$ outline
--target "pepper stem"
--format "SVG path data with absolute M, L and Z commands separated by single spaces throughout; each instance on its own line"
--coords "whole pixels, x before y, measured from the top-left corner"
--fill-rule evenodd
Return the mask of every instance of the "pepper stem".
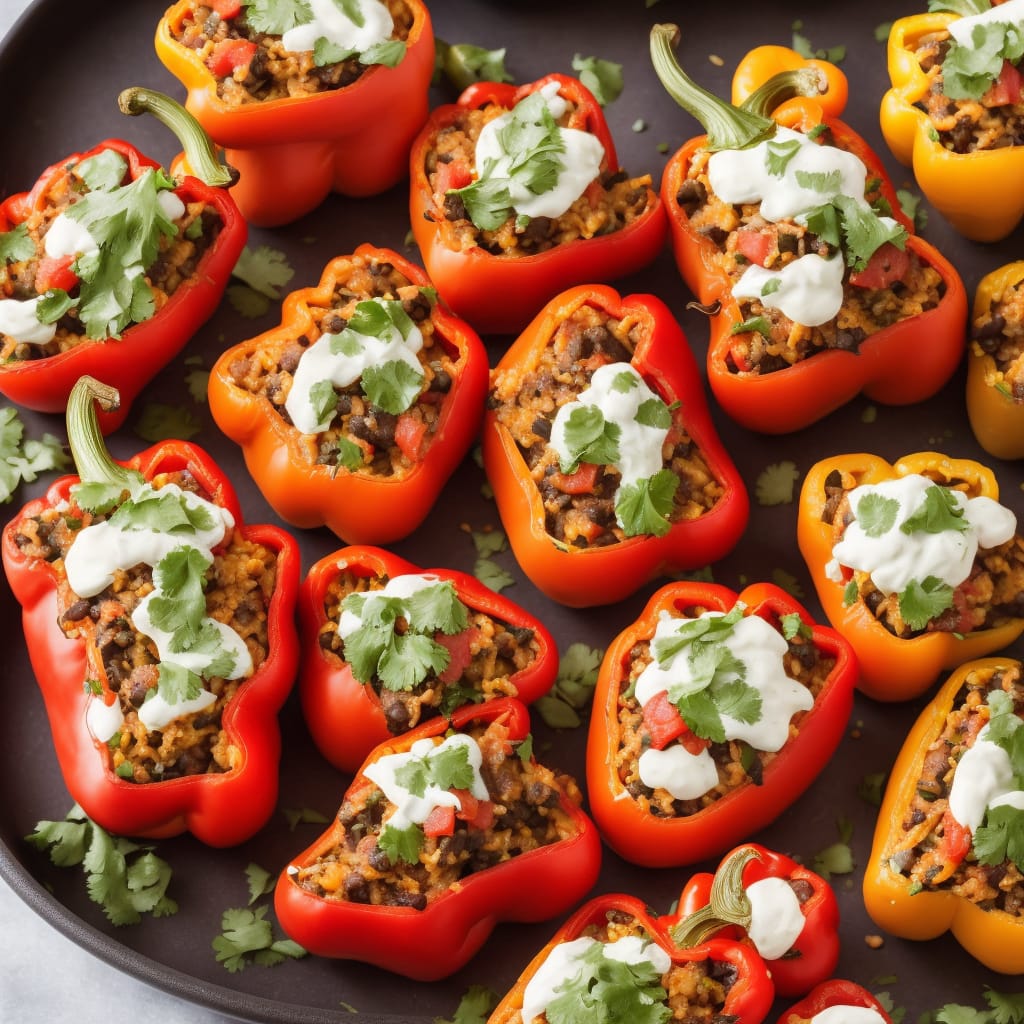
M 812 66 L 778 72 L 763 83 L 746 98 L 741 105 L 742 109 L 759 116 L 769 117 L 780 104 L 795 96 L 808 97 L 820 96 L 828 91 L 828 80 L 821 70 Z
M 118 390 L 86 375 L 79 378 L 69 395 L 66 411 L 66 418 L 69 446 L 79 477 L 83 482 L 96 483 L 128 489 L 137 475 L 114 461 L 107 448 L 100 428 L 96 408 L 97 402 L 104 411 L 116 410 L 120 403 Z
M 149 113 L 173 132 L 181 144 L 191 171 L 196 177 L 212 187 L 229 187 L 238 181 L 238 172 L 219 159 L 216 148 L 196 118 L 179 103 L 163 93 L 141 87 L 128 87 L 118 95 L 118 107 L 122 113 L 132 116 Z
M 658 24 L 652 27 L 650 38 L 650 50 L 653 67 L 661 82 L 672 98 L 702 125 L 708 137 L 708 149 L 713 150 L 748 148 L 770 137 L 775 133 L 776 125 L 771 119 L 744 108 L 737 107 L 699 86 L 684 72 L 675 58 L 674 47 L 679 37 L 679 28 L 672 24 Z
M 707 941 L 723 928 L 730 925 L 737 925 L 748 931 L 751 923 L 751 904 L 742 882 L 743 871 L 750 860 L 760 858 L 760 853 L 748 846 L 735 851 L 721 863 L 713 878 L 708 904 L 686 917 L 675 926 L 672 933 L 673 941 L 682 948 L 692 948 Z

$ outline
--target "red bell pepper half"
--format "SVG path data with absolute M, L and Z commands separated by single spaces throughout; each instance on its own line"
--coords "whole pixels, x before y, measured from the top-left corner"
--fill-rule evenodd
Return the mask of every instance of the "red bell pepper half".
M 817 1014 L 834 1007 L 862 1008 L 877 1013 L 877 1024 L 892 1024 L 889 1014 L 879 1001 L 867 990 L 855 982 L 843 979 L 830 979 L 819 984 L 807 995 L 780 1015 L 776 1024 L 796 1024 L 813 1019 Z
M 230 483 L 206 453 L 195 445 L 167 440 L 142 452 L 123 464 L 114 462 L 103 447 L 92 402 L 117 396 L 86 377 L 69 398 L 68 432 L 80 476 L 66 476 L 54 482 L 44 497 L 28 502 L 2 533 L 2 557 L 7 579 L 20 606 L 28 653 L 46 706 L 59 765 L 70 794 L 90 818 L 114 834 L 161 838 L 188 830 L 210 846 L 230 846 L 246 840 L 265 824 L 277 803 L 280 740 L 277 714 L 291 689 L 299 657 L 294 616 L 300 554 L 295 540 L 272 525 L 243 525 L 240 508 Z M 118 489 L 137 481 L 153 482 L 158 495 L 160 479 L 169 474 L 193 481 L 198 493 L 232 516 L 234 542 L 268 550 L 275 561 L 273 588 L 266 606 L 266 654 L 224 707 L 220 727 L 231 753 L 229 768 L 144 782 L 131 781 L 131 765 L 127 759 L 114 768 L 117 733 L 109 742 L 96 739 L 87 719 L 91 705 L 102 701 L 109 709 L 118 699 L 119 682 L 109 678 L 89 624 L 67 634 L 60 623 L 81 621 L 81 602 L 69 588 L 61 559 L 51 560 L 29 552 L 26 538 L 38 537 L 42 529 L 34 521 L 57 509 L 54 530 L 76 529 L 85 513 L 79 510 L 73 490 L 79 483 Z M 104 601 L 104 610 L 117 602 Z
M 499 921 L 537 922 L 560 915 L 591 889 L 600 871 L 601 845 L 597 831 L 579 805 L 582 797 L 573 780 L 561 775 L 548 782 L 545 811 L 557 838 L 509 857 L 499 855 L 523 830 L 505 817 L 525 809 L 521 799 L 494 800 L 495 820 L 486 827 L 497 861 L 458 878 L 460 853 L 474 844 L 466 838 L 474 822 L 464 823 L 453 844 L 426 837 L 402 854 L 385 844 L 387 834 L 402 808 L 385 798 L 381 824 L 381 788 L 369 776 L 403 778 L 403 771 L 384 759 L 411 753 L 412 746 L 425 741 L 427 751 L 440 749 L 435 741 L 447 735 L 453 744 L 470 731 L 482 732 L 480 743 L 489 796 L 496 796 L 489 778 L 515 781 L 521 771 L 535 778 L 551 778 L 520 745 L 530 737 L 528 707 L 515 699 L 506 698 L 460 709 L 449 718 L 437 717 L 399 738 L 374 748 L 347 791 L 343 805 L 331 827 L 305 851 L 294 857 L 279 877 L 275 893 L 275 912 L 287 935 L 314 955 L 367 962 L 416 980 L 436 980 L 454 973 L 474 955 Z M 381 885 L 407 861 L 417 880 L 382 903 L 365 902 L 370 887 Z M 430 769 L 430 777 L 444 790 L 440 769 Z M 437 892 L 435 876 L 449 882 Z M 416 838 L 416 823 L 404 831 Z
M 764 827 L 800 797 L 829 760 L 842 737 L 852 706 L 856 664 L 851 647 L 833 629 L 815 624 L 806 610 L 781 589 L 768 583 L 752 584 L 738 594 L 717 584 L 684 581 L 665 585 L 652 596 L 638 619 L 619 634 L 607 648 L 596 685 L 586 753 L 588 796 L 592 813 L 606 842 L 627 861 L 644 866 L 678 866 L 701 861 L 724 851 Z M 761 752 L 745 741 L 739 741 L 742 781 L 723 789 L 724 783 L 710 779 L 702 795 L 687 799 L 674 798 L 663 782 L 655 786 L 640 783 L 639 756 L 649 746 L 634 691 L 641 663 L 634 660 L 650 647 L 661 617 L 692 621 L 705 613 L 739 617 L 758 616 L 787 638 L 788 650 L 803 665 L 814 666 L 801 682 L 815 694 L 809 710 L 790 716 L 797 731 L 775 752 Z M 716 672 L 698 698 L 712 700 L 720 683 L 737 693 L 737 677 L 726 668 L 723 678 Z M 714 727 L 701 714 L 702 730 L 711 735 Z M 760 654 L 757 661 L 767 661 L 773 655 Z M 722 664 L 732 663 L 724 654 Z
M 119 338 L 82 336 L 78 342 L 54 354 L 36 358 L 10 359 L 0 364 L 0 393 L 19 405 L 46 413 L 64 412 L 68 396 L 79 377 L 88 374 L 116 388 L 120 396 L 118 407 L 98 413 L 105 434 L 121 426 L 139 392 L 183 347 L 216 309 L 247 238 L 247 227 L 225 186 L 232 180 L 228 171 L 216 162 L 210 144 L 195 121 L 170 99 L 147 90 L 126 90 L 119 100 L 123 107 L 157 107 L 164 111 L 164 123 L 172 125 L 188 151 L 195 175 L 180 177 L 172 192 L 186 205 L 201 203 L 205 211 L 194 222 L 210 239 L 192 271 L 148 318 L 130 322 Z M 149 173 L 159 172 L 159 165 L 122 139 L 107 139 L 86 152 L 68 155 L 43 171 L 31 190 L 11 195 L 0 204 L 0 238 L 24 225 L 36 231 L 54 196 L 63 192 L 72 169 L 93 158 L 115 153 L 127 166 L 121 185 L 129 185 Z M 43 258 L 32 290 L 49 298 L 55 288 L 68 292 L 73 302 L 80 282 L 72 264 Z M 13 276 L 19 261 L 0 263 L 0 298 L 27 298 Z M 41 237 L 33 262 L 43 253 Z M 84 326 L 75 326 L 76 333 L 84 333 Z
M 385 692 L 377 675 L 365 683 L 357 679 L 342 647 L 336 653 L 328 643 L 338 638 L 339 602 L 347 595 L 343 577 L 350 577 L 350 589 L 360 589 L 411 574 L 424 574 L 451 583 L 470 617 L 479 614 L 503 625 L 519 645 L 536 645 L 536 652 L 522 668 L 512 671 L 494 690 L 529 704 L 550 690 L 559 669 L 556 643 L 544 625 L 527 611 L 487 587 L 471 575 L 448 569 L 420 569 L 406 560 L 379 547 L 346 547 L 320 559 L 310 569 L 300 587 L 299 614 L 302 655 L 299 688 L 305 720 L 318 749 L 336 768 L 349 773 L 356 771 L 373 748 L 419 723 L 406 719 L 403 692 Z M 471 662 L 473 645 L 486 644 L 473 635 L 478 630 L 471 623 L 455 636 L 436 635 L 451 657 L 443 672 L 430 672 L 418 687 L 407 689 L 427 690 L 419 713 L 424 716 L 454 711 L 455 705 L 484 700 L 483 684 L 462 685 L 462 672 Z M 389 699 L 390 712 L 382 704 L 381 692 Z
M 464 244 L 455 221 L 447 219 L 445 205 L 448 191 L 470 184 L 481 170 L 460 161 L 436 162 L 437 138 L 462 121 L 469 112 L 484 108 L 509 109 L 550 83 L 558 82 L 558 94 L 573 106 L 569 127 L 592 133 L 605 149 L 599 176 L 589 188 L 603 190 L 602 181 L 615 177 L 620 171 L 613 139 L 598 102 L 578 79 L 551 73 L 540 80 L 519 86 L 492 82 L 474 83 L 461 94 L 456 103 L 435 108 L 413 145 L 410 158 L 410 214 L 412 229 L 429 275 L 455 313 L 465 318 L 481 333 L 513 334 L 522 329 L 545 303 L 562 290 L 577 284 L 615 279 L 648 265 L 663 248 L 667 230 L 662 202 L 649 185 L 643 187 L 646 197 L 642 212 L 619 229 L 528 253 L 494 253 L 478 244 Z
M 746 843 L 725 855 L 715 872 L 694 873 L 683 887 L 678 903 L 678 923 L 671 929 L 674 938 L 686 945 L 702 936 L 745 937 L 756 947 L 769 966 L 777 995 L 788 998 L 804 995 L 831 976 L 839 960 L 839 906 L 831 886 L 821 876 L 784 855 L 754 843 Z M 778 950 L 788 939 L 795 932 L 790 945 Z M 753 901 L 749 893 L 750 887 L 757 886 Z M 804 921 L 796 920 L 797 912 Z

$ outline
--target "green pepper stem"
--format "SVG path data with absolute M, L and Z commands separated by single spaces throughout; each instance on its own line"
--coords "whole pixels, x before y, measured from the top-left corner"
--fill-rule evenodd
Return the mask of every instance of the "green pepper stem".
M 675 58 L 674 46 L 679 36 L 679 28 L 671 24 L 658 24 L 652 27 L 650 38 L 650 51 L 654 70 L 670 96 L 702 125 L 708 137 L 708 149 L 715 150 L 748 148 L 772 136 L 777 128 L 775 122 L 749 110 L 732 105 L 696 84 L 682 69 Z
M 128 489 L 135 476 L 132 472 L 114 461 L 108 450 L 99 426 L 96 403 L 105 411 L 117 410 L 120 403 L 118 390 L 86 375 L 79 378 L 69 395 L 66 411 L 66 418 L 69 446 L 80 479 L 85 482 L 106 484 Z
M 181 144 L 192 173 L 211 187 L 228 187 L 238 181 L 238 172 L 219 159 L 216 148 L 196 118 L 179 103 L 161 92 L 140 87 L 128 87 L 118 95 L 118 107 L 122 113 L 132 116 L 149 113 L 173 132 Z
M 743 101 L 741 108 L 753 114 L 768 118 L 779 105 L 794 96 L 809 97 L 819 96 L 827 92 L 828 82 L 823 72 L 813 66 L 778 72 L 762 84 Z
M 693 948 L 708 940 L 725 926 L 737 925 L 748 931 L 751 923 L 751 904 L 743 885 L 742 876 L 747 863 L 751 860 L 760 858 L 760 854 L 749 845 L 735 851 L 721 863 L 713 878 L 708 904 L 681 920 L 672 931 L 673 940 L 682 948 Z

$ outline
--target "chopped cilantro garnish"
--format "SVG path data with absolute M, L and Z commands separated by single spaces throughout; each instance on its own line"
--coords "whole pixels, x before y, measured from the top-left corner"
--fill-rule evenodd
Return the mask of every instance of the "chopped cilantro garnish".
M 437 38 L 435 63 L 434 84 L 438 84 L 443 75 L 460 92 L 478 81 L 509 82 L 513 80 L 505 67 L 504 61 L 506 53 L 505 48 L 490 50 L 473 44 L 463 43 L 450 45 Z
M 622 430 L 616 423 L 607 421 L 599 406 L 587 403 L 579 403 L 569 414 L 565 422 L 564 436 L 569 455 L 561 460 L 560 468 L 563 473 L 574 473 L 582 461 L 600 465 L 615 464 L 620 456 L 618 445 Z
M 1005 60 L 1016 65 L 1024 54 L 1024 32 L 1020 25 L 994 21 L 976 25 L 972 28 L 970 45 L 964 45 L 953 39 L 942 63 L 942 86 L 944 94 L 953 99 L 978 101 L 999 77 Z
M 768 506 L 792 503 L 794 495 L 794 486 L 800 474 L 795 464 L 787 459 L 782 462 L 771 464 L 760 473 L 756 481 L 755 488 L 756 501 L 761 505 Z
M 560 658 L 558 674 L 551 690 L 537 701 L 534 706 L 546 724 L 553 728 L 576 728 L 582 723 L 578 712 L 586 708 L 591 701 L 604 651 L 578 642 L 570 645 Z
M 866 535 L 872 538 L 878 538 L 893 528 L 899 508 L 899 502 L 895 499 L 885 497 L 879 493 L 870 492 L 861 497 L 857 504 L 856 513 L 856 521 Z
M 953 606 L 953 588 L 935 576 L 928 576 L 922 581 L 911 580 L 907 587 L 899 594 L 898 603 L 901 617 L 911 629 L 916 631 L 923 630 L 931 620 Z
M 0 502 L 7 503 L 11 501 L 16 490 L 22 482 L 33 483 L 41 473 L 68 468 L 71 460 L 65 452 L 61 441 L 47 432 L 41 440 L 24 437 L 24 425 L 16 408 L 12 406 L 0 407 Z
M 931 485 L 925 490 L 923 504 L 901 524 L 900 530 L 907 535 L 916 532 L 924 532 L 933 534 L 948 531 L 965 532 L 969 527 L 964 515 L 964 508 L 957 501 L 952 490 L 938 485 Z
M 247 317 L 259 317 L 269 310 L 270 302 L 280 299 L 282 289 L 295 275 L 285 253 L 266 245 L 262 245 L 254 250 L 246 246 L 242 251 L 232 272 L 232 276 L 245 283 L 242 285 L 232 285 L 227 290 L 229 300 L 238 313 Z
M 480 985 L 471 985 L 461 999 L 453 1019 L 434 1018 L 433 1024 L 485 1024 L 488 1018 L 499 1002 L 499 995 L 492 990 Z
M 378 838 L 378 846 L 392 864 L 396 864 L 400 861 L 410 864 L 417 863 L 420 850 L 424 841 L 424 834 L 421 828 L 411 823 L 406 827 L 401 829 L 391 825 L 385 825 Z
M 16 263 L 31 259 L 36 253 L 35 244 L 28 235 L 27 226 L 22 222 L 6 232 L 0 233 L 0 263 Z
M 168 439 L 186 440 L 201 432 L 202 425 L 191 410 L 180 405 L 171 405 L 155 402 L 149 402 L 143 408 L 139 417 L 132 428 L 139 437 L 152 443 Z
M 617 99 L 623 88 L 623 69 L 620 63 L 592 56 L 586 58 L 577 53 L 572 60 L 572 67 L 578 74 L 579 79 L 592 94 L 601 106 L 605 106 Z
M 669 518 L 672 511 L 675 495 L 679 485 L 679 479 L 671 470 L 662 469 L 650 477 L 639 479 L 634 483 L 622 485 L 617 491 L 615 503 L 616 516 L 626 536 L 648 535 L 663 536 L 672 528 Z
M 236 973 L 253 964 L 261 966 L 273 966 L 288 958 L 297 959 L 306 955 L 306 950 L 290 939 L 274 939 L 272 924 L 266 917 L 269 907 L 261 906 L 256 908 L 230 908 L 224 911 L 221 921 L 222 933 L 212 940 L 212 946 L 216 953 L 216 958 L 229 972 Z

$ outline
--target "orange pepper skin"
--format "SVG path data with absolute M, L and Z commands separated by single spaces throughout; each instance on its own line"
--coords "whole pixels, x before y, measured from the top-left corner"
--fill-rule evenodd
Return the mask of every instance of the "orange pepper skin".
M 620 230 L 558 246 L 544 252 L 519 257 L 494 255 L 478 246 L 463 250 L 433 193 L 426 168 L 437 134 L 457 121 L 465 110 L 494 104 L 507 109 L 552 81 L 560 82 L 559 94 L 577 106 L 571 126 L 594 134 L 606 150 L 601 172 L 616 172 L 619 168 L 615 146 L 600 106 L 589 91 L 576 78 L 551 73 L 540 80 L 518 87 L 501 83 L 474 83 L 460 95 L 458 101 L 435 109 L 413 145 L 410 158 L 410 215 L 412 230 L 428 273 L 454 312 L 469 321 L 481 334 L 516 334 L 524 328 L 542 306 L 561 291 L 575 285 L 614 279 L 638 270 L 654 260 L 664 247 L 667 229 L 663 206 L 655 190 L 648 188 L 646 211 Z
M 1018 401 L 989 382 L 997 370 L 993 356 L 978 350 L 973 344 L 968 347 L 967 368 L 966 403 L 969 420 L 976 439 L 986 452 L 998 459 L 1024 459 L 1024 402 Z M 984 276 L 979 283 L 975 295 L 972 314 L 972 322 L 988 313 L 993 304 L 1024 281 L 1024 261 L 1015 261 L 999 268 Z
M 882 329 L 860 343 L 856 352 L 830 349 L 763 376 L 734 373 L 727 361 L 734 337 L 731 328 L 742 320 L 738 302 L 732 297 L 730 279 L 717 263 L 717 249 L 710 239 L 693 230 L 676 197 L 697 151 L 705 144 L 705 135 L 687 141 L 666 165 L 661 189 L 669 220 L 672 248 L 681 276 L 694 295 L 705 305 L 722 304 L 712 317 L 706 364 L 709 385 L 719 404 L 732 419 L 751 430 L 768 434 L 790 433 L 813 424 L 861 393 L 876 401 L 893 405 L 913 404 L 931 396 L 945 384 L 958 367 L 964 351 L 968 296 L 958 273 L 937 249 L 911 233 L 905 247 L 940 273 L 946 292 L 937 306 Z M 912 233 L 913 226 L 902 212 L 894 189 L 879 160 L 863 140 L 841 121 L 827 117 L 816 102 L 798 97 L 778 108 L 776 121 L 803 133 L 824 122 L 831 128 L 835 141 L 865 162 L 869 178 L 876 178 L 896 217 Z
M 464 877 L 420 911 L 410 907 L 361 904 L 324 898 L 301 888 L 292 876 L 296 868 L 309 865 L 340 841 L 341 826 L 336 822 L 281 872 L 275 889 L 275 911 L 284 931 L 313 955 L 366 962 L 419 981 L 432 981 L 447 977 L 464 965 L 479 949 L 500 921 L 538 922 L 563 914 L 592 888 L 600 871 L 602 849 L 597 829 L 566 788 L 559 789 L 560 806 L 572 821 L 576 830 L 565 838 Z M 382 757 L 407 750 L 418 739 L 444 735 L 449 729 L 464 730 L 475 723 L 505 720 L 511 744 L 524 740 L 531 730 L 527 706 L 510 697 L 458 709 L 450 718 L 434 718 L 404 736 L 375 747 L 349 786 L 346 797 L 374 785 L 363 775 L 367 767 Z
M 778 73 L 809 68 L 818 71 L 825 88 L 823 92 L 813 98 L 825 115 L 831 118 L 841 117 L 848 99 L 848 81 L 846 75 L 837 65 L 825 60 L 805 58 L 794 49 L 780 45 L 766 44 L 754 48 L 742 57 L 735 70 L 732 78 L 731 101 L 734 106 L 739 106 L 762 85 Z M 785 108 L 783 104 L 775 108 L 773 116 Z
M 68 638 L 58 623 L 57 578 L 49 562 L 26 556 L 15 540 L 19 522 L 70 501 L 70 489 L 80 478 L 68 475 L 54 481 L 44 497 L 30 501 L 5 528 L 2 537 L 3 566 L 12 591 L 20 605 L 28 652 L 45 703 L 57 757 L 69 793 L 91 819 L 115 835 L 162 839 L 187 831 L 214 848 L 232 846 L 247 840 L 266 824 L 276 807 L 281 743 L 277 715 L 291 691 L 300 657 L 294 619 L 301 559 L 297 541 L 276 525 L 245 525 L 234 489 L 209 455 L 197 446 L 182 441 L 165 441 L 141 452 L 122 464 L 149 480 L 163 473 L 188 470 L 208 498 L 231 513 L 242 536 L 277 553 L 276 583 L 267 611 L 268 651 L 266 659 L 242 685 L 223 713 L 223 726 L 230 743 L 239 751 L 239 763 L 228 772 L 191 775 L 144 784 L 130 782 L 116 775 L 107 743 L 96 740 L 85 724 L 90 695 L 88 680 L 98 674 L 84 640 Z
M 665 926 L 673 920 L 668 917 L 654 917 L 638 898 L 623 893 L 610 893 L 593 898 L 577 910 L 528 964 L 522 974 L 488 1018 L 488 1024 L 505 1024 L 520 1020 L 527 986 L 557 945 L 578 939 L 590 928 L 600 928 L 607 923 L 609 914 L 626 915 L 639 922 L 651 940 L 667 952 L 676 964 L 711 960 L 729 965 L 735 973 L 735 979 L 728 992 L 721 1014 L 744 1024 L 760 1024 L 770 1011 L 774 994 L 773 981 L 763 961 L 753 948 L 731 940 L 716 939 L 685 949 L 676 946 Z
M 958 667 L 923 710 L 909 732 L 891 770 L 878 817 L 869 860 L 864 869 L 863 894 L 866 910 L 878 926 L 905 939 L 928 940 L 950 931 L 966 952 L 990 969 L 1005 974 L 1024 974 L 1024 919 L 997 909 L 987 911 L 950 890 L 925 890 L 911 894 L 909 881 L 890 867 L 890 859 L 904 835 L 902 824 L 921 778 L 923 761 L 930 747 L 941 732 L 958 693 L 970 673 L 1019 666 L 1020 662 L 1003 657 L 975 659 Z
M 305 720 L 318 750 L 340 771 L 354 773 L 375 745 L 393 739 L 374 687 L 357 681 L 347 661 L 319 648 L 319 635 L 327 620 L 325 602 L 328 589 L 342 572 L 369 579 L 424 573 L 452 582 L 461 601 L 473 611 L 481 611 L 514 627 L 531 629 L 538 644 L 537 656 L 529 666 L 509 677 L 519 701 L 528 705 L 551 689 L 558 671 L 557 645 L 547 628 L 524 609 L 491 590 L 471 575 L 448 569 L 422 569 L 386 550 L 369 546 L 354 546 L 341 549 L 319 560 L 309 570 L 300 587 L 298 602 L 302 659 L 299 680 L 299 691 Z
M 631 362 L 666 403 L 681 403 L 673 412 L 673 421 L 684 427 L 701 452 L 714 476 L 725 489 L 717 505 L 696 519 L 675 522 L 664 536 L 636 535 L 610 545 L 575 549 L 555 542 L 547 530 L 542 496 L 509 430 L 501 425 L 494 410 L 485 411 L 482 441 L 484 465 L 509 542 L 519 564 L 532 583 L 554 600 L 574 608 L 618 602 L 658 575 L 675 570 L 697 568 L 721 558 L 733 548 L 745 529 L 749 515 L 749 500 L 744 483 L 718 437 L 710 417 L 699 372 L 681 328 L 666 306 L 653 295 L 622 296 L 606 285 L 572 287 L 548 303 L 502 357 L 491 374 L 534 366 L 561 323 L 586 304 L 617 318 L 633 317 L 644 327 Z
M 220 234 L 203 255 L 194 273 L 172 293 L 165 304 L 149 319 L 127 327 L 120 338 L 86 339 L 69 349 L 41 359 L 15 360 L 0 364 L 0 392 L 16 404 L 41 412 L 63 414 L 71 390 L 82 375 L 91 375 L 117 389 L 121 398 L 117 409 L 98 411 L 99 425 L 104 434 L 112 433 L 124 423 L 133 402 L 145 386 L 183 347 L 216 310 L 247 239 L 248 229 L 229 193 L 191 176 L 179 177 L 174 192 L 184 202 L 205 202 L 215 211 L 221 223 Z M 66 173 L 65 168 L 107 150 L 116 152 L 127 162 L 126 184 L 137 179 L 148 169 L 157 169 L 160 165 L 123 140 L 109 139 L 83 153 L 69 155 L 44 170 L 30 191 L 13 194 L 0 203 L 0 231 L 6 232 L 26 220 L 35 211 L 47 209 L 50 189 Z
M 605 652 L 596 686 L 586 752 L 587 790 L 592 814 L 607 844 L 628 862 L 646 867 L 672 867 L 690 864 L 719 855 L 773 821 L 802 794 L 828 762 L 842 738 L 852 707 L 856 662 L 849 644 L 833 629 L 815 624 L 806 609 L 778 587 L 768 583 L 752 584 L 738 594 L 722 585 L 684 581 L 665 585 L 652 596 L 640 616 L 614 639 Z M 771 623 L 783 615 L 796 613 L 811 630 L 810 641 L 819 652 L 836 659 L 832 671 L 801 724 L 797 736 L 789 740 L 764 769 L 762 784 L 746 783 L 694 814 L 678 818 L 658 817 L 646 811 L 626 792 L 614 765 L 621 741 L 618 714 L 619 693 L 635 646 L 652 638 L 661 612 L 678 613 L 697 606 L 726 613 L 740 601 L 747 606 L 747 615 L 758 615 Z
M 166 11 L 157 28 L 154 44 L 158 58 L 187 89 L 186 105 L 241 177 L 230 191 L 247 222 L 261 227 L 288 224 L 316 208 L 333 191 L 352 198 L 376 195 L 394 186 L 405 177 L 410 144 L 427 117 L 429 85 L 434 69 L 435 49 L 431 18 L 422 0 L 407 0 L 414 16 L 403 60 L 394 68 L 374 64 L 349 86 L 306 96 L 292 96 L 234 107 L 218 98 L 215 78 L 197 53 L 181 45 L 174 38 L 190 8 L 186 0 L 179 0 Z
M 894 20 L 887 43 L 887 64 L 892 87 L 883 95 L 880 108 L 880 124 L 883 136 L 896 159 L 911 168 L 919 188 L 935 209 L 963 236 L 977 242 L 995 242 L 1008 236 L 1024 216 L 1024 151 L 1014 146 L 960 154 L 946 149 L 935 136 L 928 113 L 914 105 L 927 95 L 929 82 L 913 53 L 921 37 L 945 30 L 958 16 L 936 11 Z
M 999 487 L 992 470 L 972 460 L 952 459 L 935 452 L 922 452 L 905 456 L 892 465 L 876 455 L 862 453 L 838 456 L 817 462 L 807 473 L 800 493 L 797 526 L 798 544 L 827 618 L 854 648 L 859 666 L 858 689 L 870 698 L 884 702 L 903 702 L 923 695 L 942 672 L 1010 645 L 1024 630 L 1024 619 L 1011 619 L 997 627 L 963 634 L 935 631 L 904 640 L 891 634 L 860 600 L 848 605 L 844 604 L 844 585 L 829 579 L 824 570 L 831 558 L 834 539 L 833 526 L 822 519 L 825 506 L 825 481 L 833 471 L 852 474 L 859 484 L 876 484 L 885 480 L 916 473 L 938 476 L 937 482 L 963 480 L 970 484 L 970 496 L 984 495 L 998 501 Z
M 352 258 L 377 258 L 391 264 L 413 283 L 424 289 L 431 285 L 421 269 L 395 251 L 362 244 L 352 256 L 337 257 L 325 267 L 319 285 L 290 293 L 283 302 L 281 325 L 224 351 L 211 370 L 208 391 L 211 413 L 221 430 L 240 445 L 250 474 L 275 512 L 289 524 L 305 528 L 326 526 L 348 543 L 389 543 L 409 535 L 427 515 L 441 489 L 476 437 L 487 387 L 487 355 L 481 341 L 469 325 L 451 315 L 440 302 L 433 305 L 431 317 L 443 344 L 458 353 L 458 372 L 443 403 L 437 428 L 419 459 L 404 474 L 386 478 L 317 464 L 317 441 L 314 435 L 304 435 L 281 417 L 268 400 L 236 385 L 229 370 L 236 360 L 247 358 L 269 341 L 297 337 L 312 325 L 310 306 L 330 306 L 335 287 Z

